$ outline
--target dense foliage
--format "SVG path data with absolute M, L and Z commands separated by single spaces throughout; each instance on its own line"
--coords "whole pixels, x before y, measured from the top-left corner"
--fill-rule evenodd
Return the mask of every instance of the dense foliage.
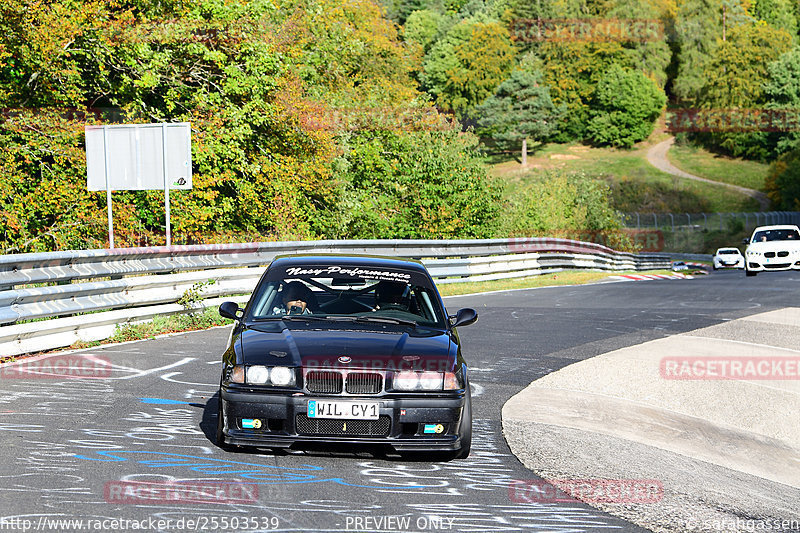
M 596 224 L 579 209 L 610 205 L 604 182 L 597 177 L 544 176 L 567 192 L 532 190 L 507 206 L 483 169 L 474 126 L 489 148 L 518 151 L 522 142 L 582 142 L 625 149 L 648 137 L 665 106 L 720 114 L 764 109 L 795 121 L 756 129 L 691 130 L 683 138 L 721 153 L 775 162 L 769 184 L 771 197 L 784 209 L 797 204 L 800 173 L 793 171 L 800 138 L 800 46 L 797 2 L 788 0 L 279 0 L 5 0 L 0 7 L 0 180 L 0 251 L 15 252 L 106 246 L 105 194 L 86 192 L 85 125 L 119 122 L 192 122 L 193 190 L 172 192 L 172 223 L 175 243 L 298 238 L 473 237 L 537 231 L 550 224 Z M 127 191 L 113 193 L 116 243 L 123 246 L 164 243 L 163 193 Z M 532 207 L 536 196 L 549 199 L 562 218 Z M 611 193 L 640 199 L 633 183 L 621 183 Z M 614 216 L 597 216 L 604 226 L 614 228 Z M 583 194 L 594 181 L 602 194 Z
M 798 146 L 800 74 L 797 51 L 800 8 L 791 0 L 472 0 L 468 2 L 449 2 L 441 0 L 383 0 L 397 23 L 406 25 L 405 39 L 418 45 L 423 55 L 423 69 L 417 78 L 442 109 L 451 110 L 467 122 L 485 126 L 478 130 L 489 148 L 520 149 L 509 142 L 509 134 L 521 136 L 503 125 L 509 100 L 521 108 L 529 97 L 523 90 L 510 95 L 505 87 L 522 73 L 541 77 L 541 91 L 547 91 L 554 105 L 566 109 L 557 124 L 546 136 L 541 129 L 532 136 L 538 142 L 583 142 L 626 148 L 648 137 L 665 105 L 679 112 L 699 109 L 731 122 L 741 115 L 787 118 L 788 126 L 783 123 L 754 126 L 692 124 L 682 138 L 721 154 L 769 161 Z M 508 36 L 496 32 L 493 43 L 473 52 L 485 61 L 461 62 L 455 48 L 468 38 L 468 26 L 500 24 L 509 28 Z M 497 51 L 513 48 L 513 61 Z M 471 77 L 458 76 L 467 68 Z M 481 80 L 480 90 L 475 90 L 475 80 Z M 491 68 L 475 72 L 488 62 Z
M 403 43 L 396 27 L 371 0 L 224 1 L 220 0 L 103 2 L 87 0 L 11 0 L 0 6 L 0 107 L 6 110 L 0 134 L 0 250 L 15 252 L 106 246 L 105 194 L 87 192 L 83 126 L 121 120 L 128 122 L 187 121 L 193 125 L 193 190 L 171 193 L 171 218 L 175 243 L 294 238 L 488 235 L 495 200 L 469 134 L 462 135 L 435 112 L 412 78 L 420 62 L 419 48 Z M 116 245 L 164 244 L 163 192 L 114 192 L 113 198 Z M 369 176 L 363 173 L 380 159 L 397 169 Z M 379 201 L 380 212 L 368 200 Z

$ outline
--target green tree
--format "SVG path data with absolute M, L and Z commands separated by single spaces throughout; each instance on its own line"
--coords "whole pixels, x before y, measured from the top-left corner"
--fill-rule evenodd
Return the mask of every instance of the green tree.
M 705 72 L 706 80 L 698 96 L 699 108 L 721 110 L 736 108 L 741 109 L 760 107 L 764 100 L 764 91 L 769 79 L 768 65 L 790 49 L 792 37 L 783 30 L 776 29 L 764 23 L 742 24 L 731 29 L 725 41 L 719 43 L 715 56 Z M 734 156 L 744 156 L 762 159 L 766 157 L 769 150 L 766 144 L 767 133 L 762 131 L 750 132 L 726 132 L 699 133 L 692 136 L 695 140 L 713 149 L 726 152 Z
M 482 135 L 489 137 L 502 146 L 517 148 L 521 145 L 521 159 L 523 167 L 527 164 L 528 139 L 539 144 L 558 131 L 559 124 L 564 112 L 563 106 L 559 109 L 552 103 L 549 88 L 543 84 L 541 72 L 532 73 L 516 69 L 507 80 L 500 84 L 493 95 L 487 99 L 476 110 Z
M 748 15 L 740 3 L 735 0 L 686 0 L 679 4 L 675 22 L 676 37 L 679 48 L 677 74 L 673 84 L 674 93 L 678 99 L 692 105 L 696 100 L 706 82 L 706 75 L 716 54 L 718 46 L 727 40 L 728 34 L 736 27 L 745 24 L 751 24 L 753 19 Z
M 445 17 L 436 11 L 427 9 L 412 12 L 408 17 L 403 28 L 403 34 L 406 41 L 414 42 L 420 45 L 425 53 L 427 52 L 435 41 L 440 31 L 444 24 Z
M 581 173 L 566 173 L 562 171 L 544 171 L 528 186 L 514 195 L 500 217 L 500 230 L 503 234 L 519 236 L 545 235 L 552 236 L 575 237 L 586 231 L 614 232 L 622 227 L 621 214 L 612 207 L 609 185 L 602 179 Z
M 798 29 L 797 18 L 794 10 L 797 3 L 789 0 L 753 0 L 749 13 L 758 21 L 763 20 L 771 26 L 777 29 L 782 29 L 792 36 L 796 36 Z
M 605 144 L 620 147 L 630 147 L 636 142 L 643 140 L 652 132 L 655 120 L 659 117 L 666 102 L 666 97 L 663 91 L 656 86 L 654 82 L 639 72 L 614 65 L 600 78 L 591 103 L 590 119 L 587 129 L 589 137 L 597 144 Z
M 775 110 L 784 110 L 788 116 L 795 117 L 794 125 L 789 127 L 793 130 L 768 133 L 766 143 L 770 150 L 770 156 L 775 157 L 797 146 L 800 141 L 800 133 L 797 129 L 797 111 L 800 107 L 800 46 L 795 46 L 767 66 L 768 78 L 764 86 L 765 108 Z
M 544 42 L 539 48 L 532 63 L 544 73 L 544 82 L 550 87 L 551 97 L 556 105 L 565 105 L 567 110 L 562 132 L 555 140 L 561 142 L 586 139 L 588 127 L 590 104 L 598 79 L 614 65 L 631 67 L 630 57 L 620 43 L 616 42 Z
M 473 20 L 465 20 L 452 27 L 445 37 L 432 46 L 423 63 L 422 82 L 435 97 L 437 105 L 445 111 L 452 111 L 462 116 L 469 116 L 475 107 L 493 93 L 495 89 L 510 73 L 514 65 L 515 53 L 507 28 L 498 22 L 480 22 Z
M 340 223 L 346 235 L 357 238 L 425 238 L 488 237 L 493 235 L 493 221 L 498 208 L 499 192 L 490 185 L 477 146 L 477 137 L 454 129 L 438 131 L 402 132 L 385 131 L 375 132 L 371 135 L 360 135 L 348 140 L 346 154 L 338 160 L 338 169 L 345 183 L 343 204 L 346 208 Z

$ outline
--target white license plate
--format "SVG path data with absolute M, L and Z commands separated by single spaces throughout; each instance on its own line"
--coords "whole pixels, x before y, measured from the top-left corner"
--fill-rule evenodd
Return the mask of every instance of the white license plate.
M 377 420 L 379 417 L 379 402 L 351 402 L 335 401 L 309 400 L 307 408 L 307 417 L 312 418 L 355 419 L 360 419 Z

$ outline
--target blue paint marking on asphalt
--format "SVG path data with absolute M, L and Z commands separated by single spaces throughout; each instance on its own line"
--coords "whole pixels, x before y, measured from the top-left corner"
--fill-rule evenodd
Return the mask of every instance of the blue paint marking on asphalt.
M 140 398 L 140 402 L 148 404 L 155 404 L 188 405 L 189 402 L 168 399 L 154 398 Z
M 90 461 L 109 462 L 125 462 L 129 458 L 121 456 L 127 454 L 139 454 L 150 458 L 139 458 L 136 462 L 150 468 L 183 467 L 195 472 L 199 472 L 209 475 L 236 475 L 242 478 L 255 481 L 260 485 L 279 484 L 294 484 L 332 482 L 340 485 L 359 488 L 378 489 L 386 489 L 385 485 L 376 486 L 352 484 L 340 478 L 320 478 L 304 472 L 320 472 L 325 469 L 319 466 L 305 465 L 298 467 L 284 467 L 258 464 L 163 452 L 156 452 L 137 450 L 106 450 L 94 452 L 101 458 L 75 454 L 76 458 Z M 413 486 L 393 487 L 393 489 L 414 489 L 423 488 L 422 484 Z

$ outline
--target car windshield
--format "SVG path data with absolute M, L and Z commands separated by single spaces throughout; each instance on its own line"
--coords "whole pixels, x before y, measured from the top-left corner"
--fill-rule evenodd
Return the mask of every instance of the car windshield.
M 249 315 L 251 320 L 271 320 L 280 318 L 295 321 L 321 321 L 409 325 L 445 328 L 445 316 L 436 290 L 420 276 L 398 277 L 394 279 L 363 276 L 300 275 L 284 275 L 260 284 L 251 301 Z
M 717 253 L 720 255 L 725 255 L 737 254 L 741 253 L 737 250 L 719 250 Z
M 788 228 L 784 229 L 778 229 L 764 230 L 756 232 L 753 237 L 752 242 L 767 242 L 772 241 L 795 240 L 800 241 L 800 233 L 795 229 Z

